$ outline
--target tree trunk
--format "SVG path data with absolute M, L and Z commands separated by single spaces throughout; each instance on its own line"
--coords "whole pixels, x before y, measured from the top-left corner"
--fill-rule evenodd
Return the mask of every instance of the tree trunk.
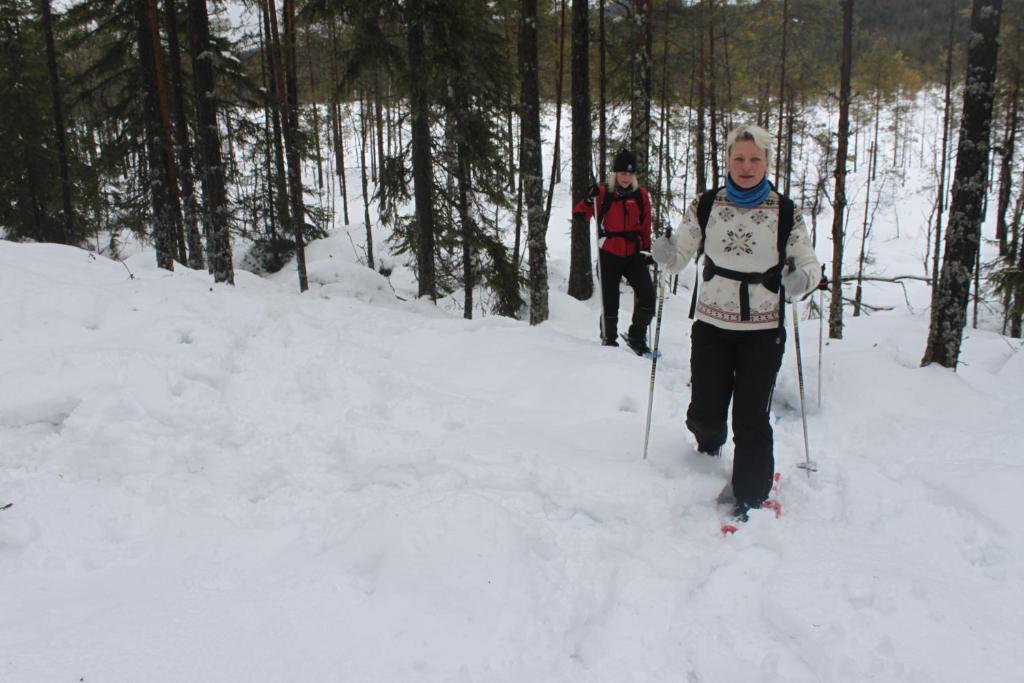
M 702 15 L 700 28 L 698 32 L 697 89 L 697 108 L 695 138 L 695 161 L 696 193 L 700 194 L 707 190 L 705 137 L 705 96 L 706 86 L 705 82 L 706 72 L 703 26 L 704 22 Z M 704 4 L 701 4 L 701 14 L 703 15 Z
M 364 220 L 366 235 L 366 244 L 367 264 L 370 269 L 375 269 L 373 250 L 372 227 L 370 213 L 370 198 L 367 171 L 367 160 L 366 153 L 368 133 L 369 108 L 368 99 L 364 91 L 360 104 L 360 165 L 364 213 Z
M 830 304 L 829 327 L 829 336 L 833 339 L 841 339 L 843 329 L 842 266 L 844 247 L 844 225 L 846 206 L 845 184 L 849 136 L 849 115 L 851 84 L 852 58 L 853 10 L 854 0 L 842 0 L 843 16 L 843 29 L 840 74 L 840 97 L 837 152 L 836 156 L 832 235 L 833 239 L 832 294 Z
M 708 16 L 708 58 L 707 63 L 710 76 L 707 83 L 709 126 L 710 155 L 712 178 L 712 187 L 718 187 L 720 183 L 717 108 L 717 103 L 715 44 L 715 19 L 716 5 L 715 0 L 708 0 L 709 9 Z
M 572 0 L 572 70 L 571 74 L 572 102 L 572 161 L 571 200 L 573 206 L 586 196 L 588 188 L 594 180 L 592 172 L 589 77 L 589 21 L 587 0 Z M 594 293 L 591 259 L 591 242 L 588 222 L 580 215 L 573 213 L 572 218 L 571 253 L 568 294 L 579 300 L 589 299 Z
M 1013 85 L 1007 104 L 1007 113 L 1004 137 L 1001 147 L 1002 157 L 1000 171 L 1000 179 L 997 209 L 996 239 L 999 245 L 999 255 L 1005 257 L 1009 253 L 1007 224 L 1006 215 L 1009 208 L 1012 186 L 1012 174 L 1015 151 L 1015 141 L 1018 122 L 1021 82 L 1021 78 L 1019 64 L 1013 64 Z M 1020 38 L 1020 28 L 1017 32 L 1019 44 Z M 1020 52 L 1018 48 L 1018 61 Z
M 599 178 L 602 183 L 607 175 L 607 123 L 606 110 L 607 102 L 606 91 L 607 87 L 606 56 L 605 0 L 600 0 L 599 35 L 600 44 L 599 65 L 600 72 L 599 77 L 599 90 L 600 94 L 599 111 Z
M 519 67 L 521 79 L 522 128 L 521 137 L 521 173 L 527 210 L 530 283 L 530 324 L 535 325 L 546 321 L 549 316 L 546 241 L 547 224 L 544 219 L 543 194 L 543 177 L 539 99 L 538 55 L 537 44 L 537 0 L 521 0 L 521 18 L 519 48 Z
M 212 49 L 206 0 L 188 0 L 190 52 L 193 69 L 193 77 L 202 163 L 206 235 L 209 267 L 216 282 L 234 283 L 232 252 L 224 171 L 221 156 L 220 136 L 218 129 Z
M 932 311 L 928 342 L 922 364 L 937 363 L 949 368 L 955 368 L 958 362 L 972 275 L 979 248 L 981 227 L 984 217 L 983 203 L 987 177 L 991 120 L 998 52 L 998 38 L 1002 9 L 1002 0 L 974 0 L 967 54 L 967 70 L 964 92 L 964 102 L 950 210 L 950 223 L 947 230 L 937 304 Z
M 523 174 L 516 172 L 516 180 L 515 231 L 513 257 L 512 261 L 517 274 L 521 266 L 522 260 L 525 250 L 522 245 L 522 239 L 524 192 Z M 522 141 L 520 140 L 518 146 L 518 152 L 516 160 L 520 168 L 522 167 Z
M 458 210 L 462 236 L 462 251 L 464 306 L 464 319 L 473 319 L 474 297 L 474 291 L 476 283 L 474 268 L 474 249 L 476 228 L 471 214 L 469 198 L 471 190 L 471 177 L 468 162 L 468 154 L 464 149 L 463 134 L 461 130 L 458 135 L 456 167 L 457 185 Z
M 559 47 L 558 68 L 556 82 L 556 109 L 552 164 L 547 195 L 547 201 L 544 212 L 543 224 L 549 225 L 554 188 L 556 184 L 561 182 L 561 168 L 560 147 L 563 93 L 564 57 L 565 20 L 566 10 L 566 0 L 561 0 L 561 27 L 559 33 Z
M 264 170 L 265 178 L 264 187 L 266 207 L 269 224 L 267 232 L 272 238 L 276 238 L 277 232 L 277 214 L 275 202 L 274 180 L 275 176 L 273 170 L 274 158 L 274 140 L 271 119 L 272 102 L 265 96 L 263 101 L 264 117 Z M 269 93 L 272 80 L 269 75 L 267 41 L 267 31 L 265 27 L 267 23 L 266 13 L 262 4 L 258 7 L 262 18 L 259 25 L 259 42 L 261 75 L 261 80 L 265 93 Z
M 796 113 L 794 97 L 792 86 L 788 86 L 788 98 L 786 136 L 785 172 L 783 180 L 783 192 L 788 196 L 790 192 L 793 166 L 794 129 L 795 125 Z
M 331 70 L 333 86 L 331 90 L 331 107 L 333 122 L 333 135 L 335 155 L 336 171 L 339 178 L 340 196 L 343 212 L 343 221 L 347 227 L 350 223 L 347 201 L 348 197 L 347 189 L 344 138 L 344 127 L 341 115 L 341 106 L 338 99 L 337 86 L 339 80 L 338 71 L 338 42 L 336 22 L 332 18 L 329 22 L 332 47 L 332 55 Z
M 323 191 L 323 163 L 320 128 L 320 111 L 313 59 L 313 51 L 311 47 L 311 32 L 307 24 L 303 33 L 306 51 L 306 58 L 309 77 L 310 99 L 312 106 L 313 144 L 317 165 L 317 187 L 319 191 Z
M 40 0 L 45 38 L 48 68 L 51 89 L 54 121 L 61 181 L 64 222 L 63 243 L 74 244 L 77 240 L 75 231 L 74 214 L 72 202 L 72 187 L 69 158 L 67 146 L 62 97 L 53 32 L 53 21 L 50 0 Z
M 631 95 L 631 147 L 637 161 L 637 173 L 642 178 L 647 178 L 650 137 L 652 92 L 651 91 L 652 35 L 651 17 L 652 13 L 651 0 L 633 0 L 634 41 L 632 60 L 632 77 L 633 89 Z
M 171 171 L 173 160 L 169 129 L 165 125 L 166 97 L 160 98 L 163 79 L 159 50 L 153 48 L 159 46 L 159 35 L 154 33 L 155 25 L 155 14 L 151 14 L 151 0 L 133 0 L 133 4 L 137 26 L 137 38 L 143 86 L 143 105 L 147 155 L 149 167 L 149 186 L 153 211 L 156 258 L 159 267 L 172 270 L 176 253 L 180 221 L 174 186 L 175 180 Z
M 427 86 L 420 77 L 427 68 L 424 57 L 425 39 L 422 12 L 411 11 L 407 34 L 408 50 L 408 64 L 410 75 L 411 154 L 413 170 L 418 282 L 418 297 L 429 296 L 433 302 L 437 299 L 436 279 L 434 261 L 433 175 L 431 167 L 431 141 L 429 125 L 429 103 Z M 418 1 L 411 10 L 421 9 Z
M 940 259 L 943 214 L 945 206 L 947 164 L 952 112 L 952 75 L 955 31 L 957 12 L 957 0 L 950 0 L 950 16 L 945 73 L 942 145 L 940 152 L 940 166 L 936 204 L 936 218 L 933 235 L 931 308 L 934 310 L 938 302 Z
M 653 212 L 653 229 L 655 236 L 660 236 L 663 232 L 663 216 L 668 202 L 671 196 L 671 179 L 662 184 L 666 178 L 671 178 L 669 171 L 669 122 L 670 116 L 668 102 L 668 73 L 669 31 L 664 34 L 662 70 L 660 88 L 661 89 L 658 155 L 658 164 L 657 177 L 652 198 L 655 208 Z M 672 230 L 669 228 L 669 237 Z
M 167 80 L 164 68 L 164 57 L 160 38 L 159 17 L 156 0 L 147 0 L 147 12 L 150 34 L 153 39 L 153 44 L 155 71 L 155 83 L 159 100 L 161 139 L 164 150 L 164 160 L 168 185 L 168 193 L 173 209 L 174 231 L 174 243 L 179 262 L 187 264 L 187 254 L 177 175 L 177 164 L 173 139 L 173 129 L 171 119 Z
M 202 240 L 199 228 L 199 217 L 200 211 L 194 183 L 192 151 L 185 102 L 176 0 L 164 0 L 169 59 L 171 70 L 171 101 L 174 124 L 175 148 L 178 161 L 178 180 L 181 191 L 185 236 L 188 249 L 188 264 L 191 269 L 203 269 L 205 265 Z
M 298 140 L 299 134 L 299 116 L 296 51 L 295 0 L 283 0 L 285 92 L 287 96 L 287 110 L 285 132 L 285 147 L 288 164 L 288 176 L 291 205 L 291 213 L 295 237 L 297 267 L 300 291 L 304 293 L 308 288 L 308 281 L 305 259 L 305 217 L 304 192 L 301 171 L 301 159 Z M 271 18 L 272 24 L 276 23 L 272 12 Z
M 284 134 L 282 123 L 285 99 L 283 94 L 284 82 L 279 69 L 281 57 L 274 0 L 264 0 L 261 4 L 266 40 L 266 55 L 270 72 L 268 81 L 269 107 L 271 114 L 273 133 L 273 146 L 275 169 L 273 180 L 275 203 L 282 234 L 293 234 L 293 223 L 291 219 L 287 186 L 287 175 L 285 167 Z M 271 8 L 273 11 L 273 25 L 271 25 Z
M 384 135 L 384 124 L 383 101 L 382 87 L 380 81 L 380 74 L 375 70 L 373 79 L 374 126 L 376 134 L 376 145 L 379 170 L 383 169 L 385 156 Z M 380 178 L 378 170 L 378 183 Z
M 863 222 L 862 223 L 862 237 L 858 262 L 858 268 L 854 301 L 853 317 L 857 317 L 861 314 L 862 295 L 864 275 L 864 268 L 866 257 L 866 245 L 871 225 L 871 191 L 876 172 L 878 159 L 878 139 L 880 119 L 881 91 L 876 88 L 875 109 L 874 137 L 869 154 L 869 169 L 867 175 Z
M 1013 233 L 1013 246 L 1011 252 L 1016 258 L 1017 272 L 1024 272 L 1024 192 L 1019 192 L 1011 228 Z M 1024 316 L 1018 313 L 1011 316 L 1009 333 L 1012 338 L 1022 338 L 1022 323 L 1024 323 Z M 1017 293 L 1013 308 L 1017 311 L 1024 311 L 1024 302 Z M 1006 309 L 1010 309 L 1009 304 Z
M 780 63 L 779 95 L 778 108 L 778 122 L 777 145 L 775 163 L 775 186 L 779 187 L 782 168 L 783 133 L 784 110 L 786 79 L 786 65 L 788 44 L 789 0 L 783 0 Z

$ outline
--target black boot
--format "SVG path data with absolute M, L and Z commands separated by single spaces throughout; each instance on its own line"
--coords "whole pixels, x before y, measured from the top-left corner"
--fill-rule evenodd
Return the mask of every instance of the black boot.
M 627 342 L 629 346 L 637 355 L 642 356 L 646 354 L 650 354 L 651 350 L 646 341 L 647 325 L 639 325 L 635 323 L 630 326 L 627 338 Z
M 712 457 L 721 457 L 721 446 L 715 447 L 706 446 L 698 444 L 697 449 L 699 453 Z
M 733 517 L 738 521 L 745 522 L 749 520 L 748 513 L 752 510 L 757 510 L 763 508 L 764 500 L 745 500 L 737 499 L 733 508 Z
M 617 339 L 617 317 L 613 316 L 605 316 L 603 325 L 601 326 L 602 342 L 602 346 L 612 346 L 616 347 L 619 345 Z

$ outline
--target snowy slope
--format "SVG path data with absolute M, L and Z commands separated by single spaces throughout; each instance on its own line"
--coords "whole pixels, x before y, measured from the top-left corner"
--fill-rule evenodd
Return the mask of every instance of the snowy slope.
M 776 446 L 784 516 L 760 512 L 735 536 L 722 538 L 714 497 L 728 477 L 728 456 L 716 462 L 694 453 L 680 419 L 688 400 L 687 291 L 666 303 L 649 460 L 640 459 L 651 365 L 625 352 L 596 345 L 596 308 L 552 292 L 553 321 L 537 328 L 503 318 L 465 320 L 425 304 L 397 301 L 384 277 L 355 265 L 340 236 L 312 246 L 310 293 L 297 295 L 292 272 L 267 280 L 239 272 L 236 288 L 213 284 L 205 273 L 157 271 L 148 252 L 120 264 L 69 247 L 0 243 L 0 507 L 0 578 L 0 681 L 90 681 L 1012 681 L 1024 672 L 1024 546 L 1019 523 L 1024 353 L 993 333 L 971 332 L 959 373 L 917 367 L 926 336 L 927 312 L 898 312 L 847 321 L 846 338 L 824 348 L 824 405 L 817 409 L 817 320 L 802 324 L 812 454 L 821 471 L 809 477 L 795 467 L 804 457 L 792 345 L 776 393 Z

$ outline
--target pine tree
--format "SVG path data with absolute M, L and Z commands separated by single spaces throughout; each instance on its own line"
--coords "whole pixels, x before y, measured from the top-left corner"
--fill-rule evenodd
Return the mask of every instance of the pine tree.
M 593 182 L 591 155 L 592 151 L 590 116 L 589 69 L 589 17 L 587 0 L 572 0 L 572 69 L 571 73 L 572 103 L 572 170 L 571 193 L 573 205 L 585 197 L 589 187 Z M 580 300 L 590 299 L 594 292 L 591 259 L 591 246 L 589 225 L 577 214 L 572 215 L 571 252 L 568 294 Z
M 434 256 L 435 226 L 434 220 L 433 191 L 434 178 L 431 166 L 430 99 L 425 76 L 429 67 L 425 57 L 426 44 L 424 11 L 427 0 L 411 0 L 408 4 L 407 45 L 408 71 L 408 86 L 411 122 L 411 158 L 414 189 L 418 291 L 420 297 L 428 296 L 435 301 L 438 295 Z
M 175 151 L 178 162 L 177 172 L 181 193 L 185 236 L 188 249 L 188 265 L 194 269 L 202 269 L 205 265 L 205 261 L 199 228 L 199 207 L 194 185 L 192 152 L 185 98 L 176 0 L 163 0 L 165 12 L 165 28 L 168 38 L 168 52 L 171 75 L 171 104 L 174 127 Z
M 49 151 L 54 145 L 53 101 L 46 87 L 48 83 L 45 42 L 40 32 L 41 24 L 32 15 L 30 0 L 0 0 L 0 112 L 0 157 L 5 162 L 0 165 L 0 224 L 7 239 L 28 239 L 52 242 L 61 242 L 66 231 L 65 222 L 57 218 L 62 199 L 55 191 L 60 187 L 47 179 L 57 174 L 56 164 Z
M 173 270 L 181 221 L 178 200 L 167 102 L 154 0 L 133 0 L 140 70 L 143 84 L 143 106 L 149 178 L 149 191 L 152 205 L 157 264 L 162 268 Z
M 630 125 L 632 150 L 637 160 L 638 173 L 643 177 L 647 177 L 650 146 L 652 84 L 651 72 L 652 64 L 652 7 L 651 0 L 633 0 L 634 47 L 632 52 L 633 88 L 631 95 L 631 112 Z
M 305 257 L 305 195 L 301 171 L 302 156 L 300 150 L 298 82 L 297 75 L 296 21 L 295 0 L 283 0 L 284 46 L 283 54 L 284 58 L 283 67 L 284 73 L 286 100 L 285 152 L 288 163 L 288 181 L 291 204 L 291 215 L 295 237 L 296 264 L 300 291 L 307 291 L 308 285 Z M 273 13 L 271 13 L 272 27 L 275 22 Z
M 203 170 L 202 178 L 205 226 L 209 267 L 216 282 L 234 283 L 231 242 L 224 169 L 220 149 L 220 137 L 217 119 L 213 57 L 206 0 L 188 0 L 190 51 L 193 67 L 193 78 Z
M 836 156 L 832 235 L 833 243 L 832 286 L 829 320 L 829 336 L 833 339 L 841 339 L 843 327 L 842 274 L 845 232 L 846 188 L 847 159 L 849 135 L 849 112 L 851 93 L 853 21 L 854 0 L 842 0 L 843 14 L 843 24 L 840 66 L 840 96 L 837 152 Z
M 40 0 L 47 57 L 53 104 L 53 119 L 57 143 L 62 192 L 64 223 L 63 241 L 70 244 L 75 242 L 76 235 L 72 197 L 72 183 L 70 175 L 70 166 L 60 77 L 58 72 L 52 12 L 49 0 Z

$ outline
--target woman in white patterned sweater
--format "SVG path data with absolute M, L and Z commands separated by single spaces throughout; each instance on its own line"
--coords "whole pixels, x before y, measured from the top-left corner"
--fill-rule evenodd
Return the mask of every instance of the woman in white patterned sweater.
M 802 218 L 788 199 L 776 192 L 766 177 L 771 150 L 771 135 L 761 127 L 747 125 L 730 132 L 726 148 L 729 171 L 725 186 L 692 203 L 672 239 L 661 237 L 652 246 L 653 257 L 671 273 L 679 273 L 700 250 L 705 254 L 703 275 L 691 337 L 691 399 L 685 423 L 696 438 L 698 451 L 718 457 L 727 437 L 727 417 L 731 401 L 734 450 L 732 485 L 737 517 L 745 518 L 747 510 L 760 507 L 770 494 L 774 473 L 773 438 L 769 415 L 771 398 L 785 346 L 783 298 L 796 298 L 811 290 L 819 281 L 820 269 Z M 781 255 L 779 241 L 786 240 Z M 700 227 L 703 213 L 706 228 Z

